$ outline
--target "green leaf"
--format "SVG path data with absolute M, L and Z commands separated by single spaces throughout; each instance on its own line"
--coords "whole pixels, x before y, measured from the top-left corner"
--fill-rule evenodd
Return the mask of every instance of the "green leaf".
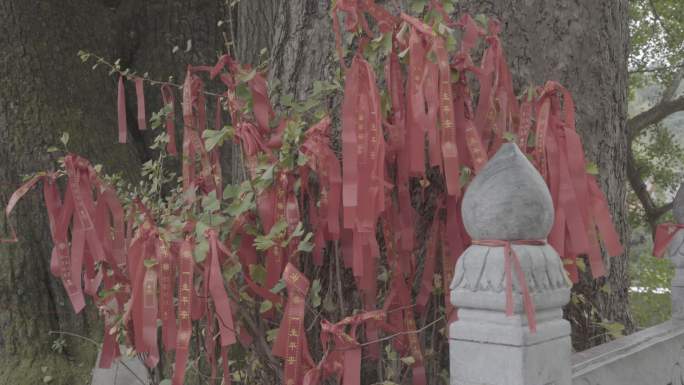
M 149 269 L 157 265 L 158 263 L 156 259 L 145 259 L 144 262 L 144 266 Z
M 606 329 L 607 332 L 615 339 L 622 337 L 624 333 L 625 326 L 618 322 L 614 322 L 604 321 L 599 323 L 599 325 Z
M 261 302 L 259 312 L 263 314 L 273 308 L 273 303 L 269 300 L 263 300 L 265 301 Z
M 258 284 L 262 285 L 265 283 L 266 277 L 266 272 L 265 268 L 261 265 L 259 264 L 255 264 L 257 265 L 251 265 L 249 266 L 250 270 L 250 274 L 254 282 L 258 283 Z
M 464 167 L 461 168 L 461 171 L 459 181 L 461 187 L 462 187 L 466 186 L 469 182 L 470 181 L 472 172 L 470 168 L 464 166 Z
M 251 101 L 251 93 L 248 86 L 244 83 L 240 83 L 236 88 L 236 96 L 240 99 L 247 101 Z
M 513 132 L 507 131 L 503 133 L 503 139 L 509 142 L 515 142 L 517 138 L 517 137 Z
M 269 290 L 269 291 L 275 294 L 276 294 L 282 291 L 286 286 L 285 282 L 281 279 Z
M 597 175 L 599 174 L 599 170 L 597 165 L 596 164 L 592 162 L 588 162 L 586 165 L 586 170 L 587 174 L 593 175 Z
M 252 69 L 251 71 L 247 72 L 240 73 L 238 76 L 238 80 L 241 82 L 248 82 L 253 79 L 256 75 L 257 74 L 256 69 Z
M 51 146 L 47 148 L 47 152 L 50 153 L 55 152 L 60 150 L 58 148 L 54 146 Z
M 287 107 L 292 107 L 294 102 L 294 96 L 291 94 L 284 94 L 286 95 L 282 95 L 280 99 L 280 104 L 281 104 Z
M 488 19 L 486 15 L 484 14 L 479 14 L 474 17 L 474 20 L 481 24 L 482 26 L 487 27 L 488 25 Z
M 310 291 L 310 296 L 312 305 L 314 308 L 318 308 L 321 304 L 321 299 L 320 294 L 321 286 L 320 281 L 319 279 L 315 279 L 312 283 Z
M 303 223 L 300 221 L 297 225 L 291 236 L 292 237 L 299 237 L 304 234 L 305 230 L 304 229 Z
M 158 384 L 161 385 L 172 385 L 172 381 L 169 379 L 165 379 L 163 380 Z
M 67 147 L 70 137 L 69 133 L 67 132 L 63 132 L 60 138 L 60 142 L 66 147 Z
M 234 277 L 242 271 L 242 267 L 240 263 L 233 263 L 228 269 L 224 269 L 222 274 L 225 280 L 230 282 L 231 281 L 232 281 Z
M 223 198 L 224 200 L 228 200 L 233 199 L 237 197 L 240 190 L 240 186 L 231 184 L 230 185 L 226 185 L 223 190 Z
M 216 147 L 222 145 L 226 139 L 231 139 L 234 134 L 234 130 L 232 126 L 225 126 L 220 130 L 215 130 L 207 129 L 203 132 L 202 136 L 204 140 L 204 144 L 206 151 L 212 151 Z
M 577 267 L 581 272 L 585 272 L 586 270 L 586 266 L 584 260 L 581 258 L 577 258 L 575 262 L 575 263 Z
M 227 213 L 232 216 L 236 217 L 253 207 L 253 203 L 254 193 L 250 192 L 246 194 L 240 199 L 235 199 L 232 203 L 227 209 Z
M 275 340 L 277 336 L 279 329 L 280 328 L 273 328 L 275 329 L 271 329 L 266 332 L 267 340 L 269 342 L 271 342 Z
M 455 12 L 455 7 L 454 3 L 450 0 L 448 0 L 442 2 L 444 9 L 447 14 L 451 14 L 451 13 Z
M 400 359 L 403 363 L 410 366 L 411 365 L 415 364 L 416 361 L 414 357 L 412 356 L 405 356 Z
M 254 244 L 255 248 L 260 251 L 264 251 L 276 245 L 276 242 L 279 241 L 283 233 L 287 227 L 287 223 L 284 219 L 280 219 L 277 223 L 273 225 L 268 234 L 264 235 L 259 235 L 255 237 Z
M 216 191 L 211 191 L 210 193 L 202 197 L 202 206 L 205 211 L 210 213 L 218 211 L 220 208 L 220 202 L 217 198 L 216 195 Z
M 314 247 L 314 245 L 311 241 L 311 239 L 313 235 L 314 234 L 310 232 L 299 242 L 298 247 L 298 251 L 308 253 L 312 251 Z
M 410 10 L 412 14 L 416 15 L 421 14 L 424 10 L 424 9 L 427 4 L 427 0 L 412 0 L 411 4 L 410 5 Z

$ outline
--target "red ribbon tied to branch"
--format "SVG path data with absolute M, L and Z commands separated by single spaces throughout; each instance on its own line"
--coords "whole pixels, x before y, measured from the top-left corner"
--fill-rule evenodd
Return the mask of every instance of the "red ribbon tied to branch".
M 504 247 L 506 304 L 506 312 L 507 316 L 513 316 L 513 268 L 515 270 L 522 295 L 524 309 L 526 313 L 528 321 L 529 329 L 532 333 L 536 333 L 536 324 L 535 307 L 527 283 L 526 278 L 521 266 L 519 258 L 513 249 L 512 245 L 545 245 L 547 241 L 541 240 L 473 240 L 471 244 L 490 247 Z

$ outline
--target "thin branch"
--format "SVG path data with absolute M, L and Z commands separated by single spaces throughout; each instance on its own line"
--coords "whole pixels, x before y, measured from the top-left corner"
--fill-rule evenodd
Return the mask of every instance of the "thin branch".
M 98 65 L 103 65 L 109 69 L 111 74 L 116 73 L 122 76 L 128 80 L 139 78 L 143 79 L 143 82 L 149 83 L 150 85 L 157 86 L 167 85 L 179 89 L 183 90 L 183 85 L 168 81 L 156 80 L 141 76 L 138 76 L 133 73 L 130 73 L 122 70 L 116 65 L 108 61 L 102 57 L 93 53 L 85 52 L 90 56 L 94 57 Z M 223 97 L 224 95 L 212 92 L 206 91 L 202 91 L 201 93 L 208 96 L 219 97 Z
M 644 181 L 641 177 L 640 173 L 636 166 L 634 155 L 630 145 L 628 148 L 627 161 L 627 176 L 631 187 L 641 204 L 644 210 L 646 220 L 651 230 L 654 235 L 657 220 L 671 209 L 673 205 L 673 201 L 663 206 L 657 206 L 653 200 Z
M 648 127 L 661 121 L 670 115 L 684 110 L 684 96 L 677 97 L 679 98 L 661 102 L 647 110 L 638 114 L 627 121 L 627 125 L 630 144 L 637 137 Z
M 684 68 L 684 63 L 677 65 L 669 65 L 657 67 L 653 67 L 639 68 L 631 70 L 628 71 L 629 74 L 642 73 L 652 73 L 656 72 L 667 71 L 676 69 L 680 69 Z
M 659 13 L 656 8 L 654 3 L 653 0 L 649 0 L 649 4 L 652 12 L 655 19 L 660 25 L 668 36 L 669 36 L 673 35 L 671 34 L 669 29 L 663 21 Z
M 99 349 L 100 345 L 98 342 L 90 338 L 84 336 L 69 332 L 63 331 L 49 331 L 48 334 L 53 334 L 66 335 L 78 338 L 84 340 L 93 344 Z M 118 363 L 125 367 L 141 384 L 145 385 L 147 383 L 141 379 L 123 360 L 119 360 Z
M 417 334 L 421 333 L 441 321 L 446 320 L 443 316 L 437 319 L 436 319 L 420 328 L 420 329 L 404 331 L 400 332 L 380 338 L 355 345 L 347 347 L 341 348 L 335 348 L 336 351 L 341 351 L 355 349 L 369 345 L 389 340 L 404 335 Z
M 666 102 L 672 100 L 675 96 L 678 89 L 684 77 L 684 69 L 679 65 L 676 72 L 675 72 L 671 81 L 667 88 L 664 91 L 661 98 L 661 102 Z
M 78 338 L 84 340 L 93 344 L 99 348 L 100 344 L 96 341 L 90 338 L 84 336 L 69 332 L 63 331 L 49 331 L 48 334 L 52 335 L 50 334 L 66 335 Z

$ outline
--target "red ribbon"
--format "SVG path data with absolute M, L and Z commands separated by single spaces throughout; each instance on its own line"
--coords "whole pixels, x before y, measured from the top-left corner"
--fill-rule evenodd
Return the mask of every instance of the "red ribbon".
M 147 130 L 147 124 L 145 107 L 144 90 L 144 79 L 136 76 L 135 81 L 135 86 L 137 102 L 137 114 L 138 130 Z
M 125 91 L 124 87 L 123 76 L 119 76 L 118 85 L 117 109 L 118 121 L 118 139 L 119 143 L 126 143 L 127 135 L 126 107 L 125 96 Z
M 177 331 L 176 318 L 173 299 L 175 270 L 176 262 L 173 256 L 167 246 L 161 238 L 158 238 L 155 243 L 155 253 L 157 256 L 160 270 L 159 277 L 159 313 L 162 324 L 162 340 L 167 351 L 176 350 Z
M 27 193 L 36 185 L 36 183 L 44 179 L 46 175 L 35 175 L 22 184 L 16 191 L 14 191 L 9 200 L 5 209 L 6 222 L 10 228 L 10 238 L 6 238 L 0 239 L 0 243 L 14 243 L 18 242 L 16 230 L 12 224 L 10 218 L 11 214 L 14 209 L 16 205 L 23 197 Z
M 219 241 L 217 232 L 213 229 L 208 229 L 205 235 L 209 239 L 210 255 L 210 260 L 208 268 L 209 272 L 208 282 L 209 290 L 216 311 L 216 315 L 218 320 L 222 347 L 228 346 L 236 342 L 235 330 L 232 313 L 227 293 L 223 283 L 223 278 L 221 272 L 221 265 L 219 262 L 220 252 L 227 256 L 231 255 L 230 251 Z
M 653 255 L 658 258 L 662 258 L 665 252 L 677 233 L 684 228 L 684 224 L 663 223 L 658 225 L 655 233 L 654 242 Z
M 335 374 L 342 385 L 360 385 L 362 347 L 357 340 L 357 333 L 358 327 L 365 323 L 385 322 L 385 310 L 375 310 L 362 312 L 345 318 L 334 324 L 326 320 L 322 320 L 320 339 L 325 352 L 323 357 L 316 368 L 307 373 L 304 383 L 308 385 L 313 385 Z
M 277 336 L 272 351 L 274 355 L 284 359 L 284 369 L 283 385 L 300 384 L 307 368 L 314 366 L 309 354 L 304 325 L 305 302 L 309 287 L 309 280 L 291 264 L 288 263 L 283 272 L 283 277 L 288 293 L 288 300 Z
M 555 82 L 547 82 L 538 100 L 535 159 L 540 172 L 546 180 L 549 187 L 556 211 L 554 225 L 549 236 L 549 242 L 561 255 L 573 281 L 577 280 L 578 275 L 574 261 L 578 255 L 584 254 L 588 255 L 593 277 L 606 275 L 598 235 L 604 243 L 609 255 L 615 256 L 623 252 L 617 232 L 614 228 L 606 200 L 594 177 L 586 174 L 586 166 L 581 141 L 575 130 L 574 103 L 568 90 Z M 563 109 L 561 110 L 561 95 L 563 99 Z
M 513 316 L 513 268 L 515 270 L 522 294 L 523 304 L 528 320 L 529 329 L 532 333 L 536 333 L 536 324 L 535 307 L 530 294 L 525 275 L 521 267 L 519 258 L 513 249 L 511 245 L 545 245 L 547 241 L 539 240 L 515 240 L 511 241 L 503 240 L 473 240 L 471 244 L 492 247 L 504 247 L 505 273 L 506 297 L 506 312 L 507 316 Z
M 189 344 L 192 333 L 192 324 L 190 316 L 192 299 L 194 261 L 192 252 L 194 241 L 190 239 L 185 239 L 180 246 L 180 257 L 178 283 L 178 316 L 179 320 L 176 349 L 176 356 L 175 368 L 172 381 L 173 385 L 183 385 L 185 373 L 189 352 Z

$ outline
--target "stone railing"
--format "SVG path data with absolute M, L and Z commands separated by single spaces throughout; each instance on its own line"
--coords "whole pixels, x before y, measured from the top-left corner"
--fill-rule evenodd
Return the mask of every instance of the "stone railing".
M 684 230 L 678 233 L 671 244 L 669 254 L 676 269 L 671 291 L 673 315 L 670 321 L 579 353 L 571 354 L 570 324 L 562 318 L 562 307 L 569 301 L 570 286 L 557 253 L 544 242 L 552 226 L 553 210 L 550 195 L 542 178 L 514 144 L 505 144 L 469 186 L 462 206 L 464 225 L 474 241 L 458 260 L 451 286 L 452 303 L 459 308 L 459 320 L 449 325 L 451 385 L 684 385 Z M 525 288 L 536 311 L 536 332 L 532 332 L 525 310 Z M 684 223 L 684 190 L 680 190 L 675 201 L 675 217 L 679 223 Z M 507 280 L 512 279 L 512 296 L 507 298 Z M 514 267 L 519 262 L 523 286 Z M 506 253 L 509 246 L 514 253 Z M 506 309 L 510 301 L 512 308 Z

